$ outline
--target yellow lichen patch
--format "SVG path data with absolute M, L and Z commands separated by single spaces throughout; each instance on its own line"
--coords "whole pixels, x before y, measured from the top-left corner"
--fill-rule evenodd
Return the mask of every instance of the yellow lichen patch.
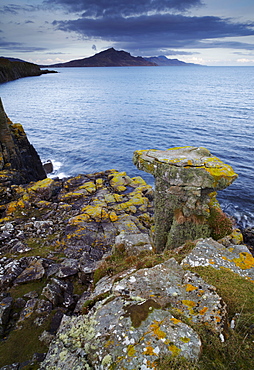
M 135 347 L 133 346 L 135 345 L 128 345 L 127 350 L 127 355 L 131 357 L 133 357 L 135 355 L 136 351 Z
M 77 192 L 69 192 L 65 194 L 61 194 L 59 197 L 59 201 L 65 202 L 74 201 L 77 199 L 78 199 L 82 198 L 85 194 L 84 193 L 80 191 L 81 192 L 75 191 Z
M 104 208 L 99 205 L 88 205 L 83 208 L 82 207 L 82 212 L 86 214 L 96 221 L 99 221 L 103 219 L 107 219 L 109 218 L 109 214 L 108 213 Z
M 173 317 L 174 318 L 169 319 L 175 324 L 178 324 L 182 322 L 182 321 Z
M 239 245 L 243 243 L 243 236 L 240 230 L 238 229 L 234 229 L 232 233 L 231 232 L 230 237 L 233 243 L 237 245 Z
M 113 194 L 106 194 L 104 198 L 106 203 L 115 203 L 116 202 L 115 198 Z
M 113 222 L 118 220 L 118 217 L 114 211 L 112 211 L 109 213 L 109 217 L 112 222 Z
M 185 343 L 189 343 L 190 342 L 190 338 L 186 337 L 181 337 L 180 340 Z
M 90 194 L 94 193 L 94 191 L 95 193 L 97 189 L 95 184 L 93 183 L 95 182 L 90 181 L 85 183 L 79 187 L 78 186 L 78 190 L 82 190 L 82 189 L 87 191 Z
M 225 187 L 231 184 L 237 177 L 238 176 L 234 171 L 232 167 L 223 163 L 222 161 L 215 157 L 212 157 L 208 159 L 207 158 L 204 168 L 214 179 L 214 185 L 216 186 L 219 180 L 223 178 L 226 183 L 227 183 Z
M 131 178 L 131 181 L 130 186 L 136 187 L 142 185 L 142 186 L 146 186 L 147 185 L 145 181 L 142 177 L 138 176 L 136 177 Z
M 105 348 L 110 347 L 108 346 L 114 345 L 114 340 L 109 340 L 105 343 L 104 347 L 105 345 Z
M 193 291 L 199 289 L 191 284 L 186 284 L 186 291 L 189 292 Z
M 198 312 L 202 315 L 203 315 L 207 312 L 208 308 L 209 307 L 205 307 Z
M 196 303 L 194 301 L 188 300 L 182 300 L 182 303 L 187 306 L 187 307 L 192 308 L 196 306 Z
M 181 351 L 181 349 L 176 346 L 172 344 L 173 345 L 169 345 L 168 348 L 171 352 L 173 357 L 175 357 L 179 355 Z
M 232 260 L 236 265 L 237 266 L 242 269 L 249 269 L 254 267 L 254 260 L 253 256 L 249 253 L 245 252 L 241 252 L 239 255 L 239 258 L 235 258 Z
M 124 192 L 126 189 L 126 187 L 122 185 L 118 185 L 120 186 L 115 186 L 115 189 L 120 192 Z
M 155 336 L 159 339 L 162 339 L 166 337 L 166 333 L 165 332 L 161 330 L 161 327 L 160 329 L 161 322 L 155 320 L 153 324 L 150 325 L 151 330 L 152 329 L 154 336 Z
M 36 204 L 37 207 L 42 208 L 46 208 L 51 206 L 52 204 L 51 202 L 40 200 L 42 201 L 38 201 Z
M 90 216 L 87 214 L 81 214 L 77 216 L 72 218 L 69 220 L 69 224 L 74 225 L 76 225 L 82 222 L 87 222 L 91 220 Z
M 215 264 L 214 260 L 210 259 L 209 260 L 210 265 L 211 264 Z
M 8 204 L 6 210 L 6 214 L 7 216 L 12 214 L 14 212 L 18 210 L 24 209 L 26 205 L 26 203 L 21 199 L 17 200 L 19 201 L 13 201 Z
M 46 178 L 42 180 L 35 183 L 30 187 L 28 189 L 29 192 L 30 190 L 35 192 L 44 188 L 47 188 L 51 186 L 52 184 L 53 186 L 54 180 L 50 178 Z
M 110 185 L 118 191 L 121 192 L 126 190 L 126 186 L 130 184 L 131 182 L 131 178 L 125 173 L 127 172 L 119 172 L 112 174 L 108 177 L 110 177 Z
M 101 178 L 97 179 L 96 180 L 96 185 L 97 189 L 104 187 L 103 186 L 103 179 L 99 179 Z
M 224 256 L 223 256 L 220 258 L 226 261 L 230 260 L 226 257 Z

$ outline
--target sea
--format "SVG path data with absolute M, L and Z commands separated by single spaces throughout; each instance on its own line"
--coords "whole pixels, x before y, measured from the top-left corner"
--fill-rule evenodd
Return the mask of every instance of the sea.
M 224 211 L 234 217 L 239 227 L 254 226 L 254 67 L 217 67 L 189 66 L 187 67 L 112 67 L 68 68 L 55 69 L 60 73 L 24 78 L 0 85 L 0 93 L 6 113 L 13 122 L 22 124 L 30 141 L 36 149 L 43 161 L 51 160 L 54 165 L 54 172 L 51 176 L 60 178 L 114 169 L 125 172 L 130 176 L 142 176 L 149 184 L 154 185 L 154 179 L 152 175 L 139 171 L 132 163 L 133 151 L 140 149 L 165 149 L 182 146 L 205 146 L 214 155 L 233 167 L 238 176 L 237 180 L 228 188 L 218 193 L 218 198 Z

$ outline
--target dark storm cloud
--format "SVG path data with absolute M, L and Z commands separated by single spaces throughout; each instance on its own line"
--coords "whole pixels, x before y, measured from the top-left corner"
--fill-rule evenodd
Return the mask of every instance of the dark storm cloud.
M 153 15 L 144 15 L 129 17 L 116 16 L 104 17 L 95 19 L 84 17 L 75 20 L 63 21 L 54 21 L 53 24 L 57 28 L 63 31 L 73 31 L 87 38 L 98 38 L 114 42 L 129 50 L 138 49 L 146 50 L 151 49 L 175 48 L 220 47 L 235 47 L 232 42 L 210 42 L 202 43 L 202 40 L 254 35 L 254 23 L 235 23 L 230 20 L 212 16 L 198 17 L 193 17 L 176 14 L 157 14 Z M 238 43 L 238 46 L 243 45 L 248 49 L 248 44 L 244 44 Z
M 184 11 L 192 7 L 202 5 L 202 0 L 133 0 L 75 0 L 77 1 L 69 0 L 46 0 L 43 2 L 51 6 L 53 4 L 60 5 L 67 8 L 71 12 L 83 12 L 83 16 L 90 17 L 99 17 L 109 15 L 111 16 L 118 15 L 128 16 L 136 14 L 145 14 L 149 12 L 167 12 L 170 10 Z

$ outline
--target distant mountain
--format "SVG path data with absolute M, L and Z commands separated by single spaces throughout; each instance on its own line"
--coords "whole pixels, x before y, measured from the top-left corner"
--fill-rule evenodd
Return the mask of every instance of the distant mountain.
M 165 56 L 160 56 L 156 57 L 151 57 L 143 58 L 150 62 L 154 63 L 159 66 L 198 66 L 198 64 L 190 63 L 186 63 L 177 59 L 169 59 Z
M 60 63 L 49 66 L 52 67 L 99 67 L 130 66 L 155 66 L 156 64 L 145 59 L 141 57 L 133 57 L 130 53 L 123 51 L 118 51 L 113 48 L 111 48 L 96 54 L 93 56 L 86 58 L 75 60 L 70 61 L 65 63 Z

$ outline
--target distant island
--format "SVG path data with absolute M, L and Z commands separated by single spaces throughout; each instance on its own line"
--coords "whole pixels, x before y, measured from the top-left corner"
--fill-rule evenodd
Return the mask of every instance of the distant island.
M 37 64 L 26 62 L 18 59 L 12 58 L 0 57 L 0 83 L 3 83 L 25 77 L 38 76 L 48 73 L 57 73 L 56 71 L 42 70 L 40 68 Z
M 169 59 L 165 56 L 161 56 L 155 57 L 144 58 L 140 56 L 136 57 L 127 52 L 122 50 L 118 51 L 113 48 L 108 49 L 89 57 L 81 59 L 73 60 L 63 63 L 59 63 L 51 65 L 41 66 L 42 67 L 51 67 L 55 68 L 70 67 L 111 67 L 134 66 L 188 66 L 193 65 L 197 66 L 198 64 L 187 63 L 180 61 L 177 59 Z
M 186 63 L 177 59 L 169 59 L 165 56 L 149 57 L 140 57 L 142 56 L 135 57 L 123 50 L 119 51 L 113 48 L 109 48 L 90 57 L 74 60 L 68 62 L 49 65 L 39 65 L 15 58 L 0 57 L 0 83 L 4 83 L 10 81 L 24 77 L 37 76 L 48 73 L 57 73 L 56 71 L 47 69 L 42 70 L 41 68 L 51 67 L 49 68 L 76 67 L 115 67 L 138 66 L 199 66 L 198 64 Z

